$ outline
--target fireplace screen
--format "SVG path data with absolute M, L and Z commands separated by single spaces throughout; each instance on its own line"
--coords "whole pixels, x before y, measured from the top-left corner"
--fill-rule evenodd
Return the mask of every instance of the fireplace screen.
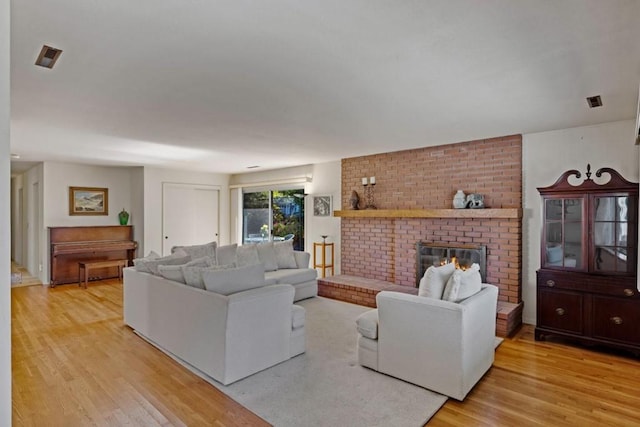
M 472 246 L 462 245 L 454 246 L 447 244 L 442 244 L 423 242 L 417 242 L 416 259 L 416 287 L 417 287 L 427 268 L 431 266 L 439 266 L 451 262 L 457 263 L 458 268 L 465 269 L 475 263 L 479 264 L 482 281 L 486 282 L 486 246 L 482 245 L 478 246 Z

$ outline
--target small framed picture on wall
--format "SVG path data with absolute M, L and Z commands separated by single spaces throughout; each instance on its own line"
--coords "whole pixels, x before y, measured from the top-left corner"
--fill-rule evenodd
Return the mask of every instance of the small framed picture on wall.
M 80 187 L 69 187 L 69 215 L 108 215 L 108 188 Z
M 313 196 L 313 216 L 330 216 L 332 209 L 332 195 L 319 195 L 317 196 Z

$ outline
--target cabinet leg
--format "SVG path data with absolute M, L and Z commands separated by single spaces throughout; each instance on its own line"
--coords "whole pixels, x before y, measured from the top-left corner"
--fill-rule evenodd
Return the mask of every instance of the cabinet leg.
M 543 333 L 536 329 L 534 333 L 534 337 L 535 341 L 544 341 L 545 338 Z

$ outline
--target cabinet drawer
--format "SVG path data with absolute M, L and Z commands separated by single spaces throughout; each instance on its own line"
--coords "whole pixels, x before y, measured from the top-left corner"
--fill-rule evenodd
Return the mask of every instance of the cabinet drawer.
M 538 302 L 537 300 L 538 309 L 537 318 L 538 326 L 547 328 L 551 328 L 563 331 L 581 334 L 583 333 L 583 296 L 578 293 L 562 291 L 539 289 L 537 294 Z
M 590 291 L 595 293 L 620 297 L 624 299 L 635 299 L 640 300 L 640 292 L 637 290 L 635 281 L 635 279 L 633 283 L 622 284 L 599 283 L 595 282 L 590 284 Z
M 594 338 L 599 338 L 640 344 L 640 300 L 615 298 L 602 296 L 593 296 L 593 334 Z
M 537 282 L 539 288 L 552 289 L 561 289 L 581 291 L 586 290 L 587 286 L 586 282 L 578 279 L 566 277 L 562 275 L 548 273 L 538 273 Z

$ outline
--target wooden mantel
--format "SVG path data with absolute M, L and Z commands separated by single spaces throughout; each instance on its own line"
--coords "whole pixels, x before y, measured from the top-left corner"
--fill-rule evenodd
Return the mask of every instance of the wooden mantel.
M 334 217 L 353 218 L 507 218 L 511 219 L 516 218 L 521 218 L 523 211 L 519 208 L 488 208 L 486 209 L 378 209 L 356 210 L 338 210 L 334 211 Z

